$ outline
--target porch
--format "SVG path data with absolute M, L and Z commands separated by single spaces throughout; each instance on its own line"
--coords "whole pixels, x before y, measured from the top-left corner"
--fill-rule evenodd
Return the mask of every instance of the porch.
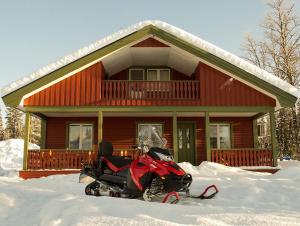
M 204 107 L 165 107 L 134 107 L 130 108 L 118 107 L 105 107 L 98 109 L 85 107 L 84 109 L 76 108 L 69 109 L 55 108 L 26 108 L 31 111 L 26 113 L 26 130 L 24 150 L 24 170 L 21 172 L 24 178 L 24 174 L 40 171 L 54 173 L 59 173 L 78 172 L 84 162 L 92 163 L 96 159 L 97 153 L 97 143 L 103 139 L 112 141 L 115 147 L 114 155 L 134 157 L 134 151 L 130 149 L 130 145 L 136 144 L 137 124 L 141 122 L 156 122 L 163 123 L 164 130 L 163 135 L 168 139 L 168 148 L 173 149 L 175 161 L 185 161 L 185 158 L 195 159 L 193 163 L 197 165 L 204 161 L 211 161 L 230 166 L 240 167 L 241 166 L 264 166 L 268 167 L 272 166 L 276 166 L 276 144 L 274 134 L 275 130 L 273 114 L 273 109 L 268 107 L 229 107 L 225 108 L 217 107 L 206 107 L 205 109 L 210 111 L 204 111 Z M 67 131 L 66 128 L 58 128 L 57 125 L 62 123 L 65 127 L 67 121 L 81 121 L 89 122 L 88 121 L 94 122 L 94 138 L 93 147 L 88 150 L 70 150 L 68 146 L 54 147 L 50 139 L 56 140 L 50 134 L 51 124 L 56 131 Z M 258 149 L 257 144 L 257 132 L 256 121 L 258 117 L 268 112 L 271 115 L 272 149 Z M 37 112 L 46 116 L 43 120 L 43 144 L 40 150 L 28 150 L 28 143 L 30 132 L 30 114 Z M 215 123 L 220 123 L 229 122 L 232 135 L 229 148 L 218 148 L 210 147 L 213 145 L 210 132 L 210 126 Z M 179 131 L 180 122 L 194 122 L 195 127 L 194 142 L 194 154 L 183 156 L 180 144 Z M 66 121 L 55 124 L 53 120 L 58 120 L 58 119 Z M 59 142 L 68 145 L 65 141 Z

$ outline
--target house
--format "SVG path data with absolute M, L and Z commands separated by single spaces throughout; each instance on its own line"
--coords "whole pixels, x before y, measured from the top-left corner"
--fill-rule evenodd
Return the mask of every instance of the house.
M 133 155 L 130 147 L 142 139 L 143 130 L 149 126 L 154 126 L 168 141 L 167 145 L 173 152 L 175 160 L 181 162 L 186 161 L 196 165 L 204 161 L 211 161 L 233 166 L 276 166 L 277 159 L 274 112 L 277 108 L 294 106 L 300 92 L 294 87 L 271 74 L 181 29 L 160 21 L 144 21 L 124 29 L 86 47 L 11 84 L 1 90 L 5 105 L 18 108 L 26 112 L 26 128 L 24 150 L 24 167 L 20 174 L 24 178 L 60 173 L 68 173 L 77 172 L 83 161 L 92 161 L 95 157 L 98 143 L 102 140 L 108 140 L 113 143 L 116 155 Z M 268 149 L 258 149 L 257 119 L 266 114 L 270 114 L 270 124 L 272 147 Z M 42 118 L 42 143 L 41 150 L 28 150 L 28 143 L 30 132 L 30 117 L 33 114 Z

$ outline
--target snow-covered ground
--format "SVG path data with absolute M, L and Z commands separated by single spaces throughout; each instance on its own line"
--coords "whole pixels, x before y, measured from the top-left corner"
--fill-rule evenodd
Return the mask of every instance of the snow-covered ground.
M 212 184 L 217 185 L 220 191 L 214 199 L 206 200 L 184 199 L 176 205 L 125 199 L 105 197 L 89 197 L 84 194 L 85 184 L 78 183 L 78 175 L 61 175 L 38 179 L 24 180 L 14 177 L 0 176 L 0 225 L 10 226 L 23 225 L 140 225 L 300 225 L 300 161 L 288 161 L 280 163 L 282 169 L 276 174 L 257 173 L 206 162 L 196 167 L 186 163 L 179 164 L 193 175 L 194 181 L 191 187 L 191 194 L 197 194 L 206 186 Z

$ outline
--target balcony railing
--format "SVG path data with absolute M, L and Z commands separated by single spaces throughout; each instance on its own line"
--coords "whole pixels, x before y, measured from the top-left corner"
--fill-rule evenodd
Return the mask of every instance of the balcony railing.
M 199 81 L 181 81 L 183 80 L 177 81 L 176 80 L 170 81 L 139 81 L 117 80 L 103 80 L 101 87 L 101 99 L 108 100 L 180 100 L 197 100 L 200 98 L 199 85 Z
M 244 166 L 272 166 L 273 162 L 272 150 L 260 149 L 254 149 L 248 148 L 250 149 L 222 149 L 213 149 L 211 152 L 211 161 L 229 166 L 237 166 L 235 167 Z

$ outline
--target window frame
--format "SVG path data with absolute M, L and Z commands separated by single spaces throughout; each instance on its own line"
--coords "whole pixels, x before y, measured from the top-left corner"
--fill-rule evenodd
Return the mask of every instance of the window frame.
M 94 140 L 94 123 L 92 122 L 70 122 L 68 123 L 67 124 L 67 135 L 66 139 L 67 150 L 71 150 L 76 151 L 81 150 L 88 151 L 93 150 Z M 70 148 L 70 127 L 73 126 L 80 126 L 80 133 L 79 148 L 77 149 Z M 91 149 L 83 149 L 82 146 L 83 130 L 83 126 L 91 126 L 92 128 L 92 132 L 91 136 L 92 140 L 91 145 Z
M 156 72 L 157 80 L 154 81 L 158 81 L 162 81 L 160 75 L 161 71 L 163 70 L 167 70 L 168 72 L 168 80 L 163 80 L 166 81 L 171 81 L 171 70 L 168 68 L 149 68 L 147 69 L 147 73 L 146 80 L 148 81 L 152 81 L 154 80 L 148 80 L 148 73 L 150 70 L 154 71 L 154 69 L 157 73 Z
M 213 126 L 217 126 L 217 148 L 212 148 L 211 146 L 211 149 L 231 149 L 233 145 L 232 139 L 233 139 L 232 129 L 232 125 L 229 123 L 211 123 L 210 122 L 209 127 Z M 220 126 L 228 126 L 229 128 L 229 142 L 230 140 L 229 148 L 221 148 L 220 145 L 221 147 L 220 136 L 220 129 L 219 131 Z M 210 138 L 212 137 L 209 134 Z
M 130 68 L 129 70 L 129 74 L 128 79 L 131 81 L 145 81 L 145 69 L 143 68 Z M 141 80 L 132 80 L 131 77 L 132 76 L 131 73 L 133 71 L 137 71 L 138 70 L 143 72 L 143 79 Z
M 262 123 L 261 123 L 257 125 L 257 129 L 258 135 L 259 138 L 264 137 L 268 136 L 267 135 L 267 131 L 266 127 L 267 128 L 266 124 Z

